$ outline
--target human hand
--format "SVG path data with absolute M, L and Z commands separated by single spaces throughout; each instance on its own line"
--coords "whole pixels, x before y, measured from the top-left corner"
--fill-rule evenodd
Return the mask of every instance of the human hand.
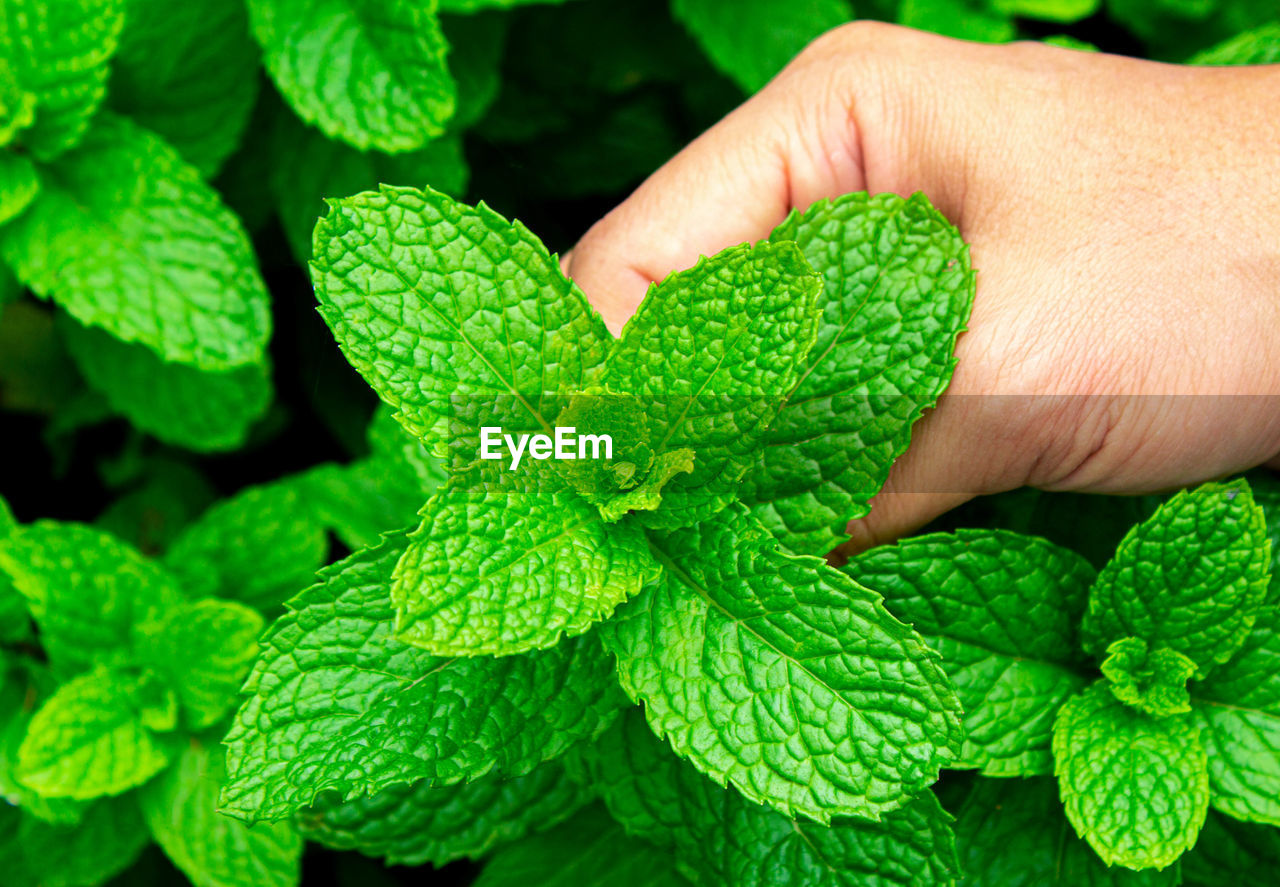
M 1190 68 L 1027 43 L 997 46 L 966 43 L 887 25 L 859 22 L 831 32 L 814 43 L 773 82 L 676 156 L 586 234 L 566 259 L 567 269 L 616 332 L 637 307 L 649 283 L 732 244 L 761 239 L 794 208 L 851 191 L 925 193 L 969 241 L 979 282 L 970 327 L 957 344 L 958 367 L 947 394 L 921 422 L 868 516 L 850 525 L 854 548 L 864 548 L 907 532 L 970 497 L 1028 485 L 1055 490 L 1136 493 L 1186 485 L 1274 460 L 1280 452 L 1280 115 L 1280 67 Z

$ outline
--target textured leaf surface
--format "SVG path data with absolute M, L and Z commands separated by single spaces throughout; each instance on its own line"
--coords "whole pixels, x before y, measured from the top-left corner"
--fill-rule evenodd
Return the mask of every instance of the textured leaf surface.
M 1101 0 L 992 0 L 990 5 L 993 10 L 1007 15 L 1068 24 L 1095 14 L 1101 5 Z
M 35 165 L 28 157 L 8 151 L 0 151 L 0 226 L 18 215 L 34 200 L 39 191 L 39 176 Z
M 147 662 L 174 690 L 184 711 L 184 724 L 188 729 L 197 731 L 213 725 L 234 707 L 242 682 L 258 652 L 257 639 L 263 628 L 263 618 L 255 611 L 232 601 L 209 599 L 186 605 L 172 612 L 156 631 L 145 651 Z
M 423 520 L 396 568 L 391 589 L 398 639 L 443 656 L 504 655 L 553 646 L 564 636 L 580 635 L 636 593 L 657 573 L 641 529 L 633 524 L 607 525 L 597 509 L 570 489 L 550 465 L 521 472 L 493 471 L 483 478 L 463 475 L 449 482 L 422 510 Z
M 1102 570 L 1092 592 L 1084 624 L 1085 645 L 1097 656 L 1112 642 L 1126 636 L 1141 637 L 1150 644 L 1163 644 L 1193 659 L 1203 674 L 1217 664 L 1225 663 L 1247 638 L 1267 589 L 1270 553 L 1265 520 L 1245 481 L 1214 483 L 1179 493 L 1126 535 L 1111 562 Z
M 535 884 L 545 887 L 680 887 L 687 884 L 669 856 L 646 842 L 628 837 L 620 826 L 599 808 L 589 808 L 554 830 L 530 837 L 499 851 L 487 862 L 474 887 L 523 887 Z
M 914 627 L 942 657 L 942 665 L 953 682 L 964 713 L 965 740 L 958 761 L 950 766 L 977 767 L 986 775 L 1009 776 L 1052 772 L 1051 736 L 1054 716 L 1062 703 L 1088 682 L 1081 673 L 1077 625 L 1095 572 L 1080 556 L 1039 538 L 997 530 L 961 530 L 956 533 L 920 536 L 871 550 L 853 559 L 842 569 L 860 584 L 883 594 L 889 611 Z
M 102 329 L 83 326 L 68 318 L 60 325 L 63 341 L 87 382 L 136 427 L 169 444 L 203 452 L 232 450 L 244 445 L 252 424 L 266 412 L 272 397 L 270 370 L 264 363 L 247 364 L 225 372 L 206 371 L 182 363 L 166 363 L 147 346 L 121 341 Z
M 473 209 L 434 191 L 384 187 L 377 192 L 337 201 L 316 229 L 313 275 L 321 311 L 349 360 L 384 400 L 394 406 L 403 425 L 433 443 L 443 441 L 451 416 L 476 436 L 482 425 L 500 425 L 508 432 L 545 430 L 565 403 L 561 392 L 580 387 L 586 373 L 602 362 L 610 337 L 580 290 L 563 276 L 555 259 L 523 225 L 507 221 L 482 204 Z
M 620 678 L 630 697 L 643 702 L 654 730 L 716 782 L 731 784 L 747 797 L 790 815 L 802 814 L 824 823 L 839 814 L 877 818 L 932 782 L 961 739 L 958 703 L 935 655 L 913 631 L 885 611 L 880 596 L 816 559 L 790 556 L 741 506 L 730 506 L 716 519 L 653 543 L 655 555 L 664 568 L 663 579 L 620 610 L 602 629 L 608 648 L 617 655 Z
M 25 814 L 50 823 L 73 824 L 84 816 L 87 803 L 64 798 L 45 799 L 23 784 L 19 779 L 18 756 L 34 714 L 57 688 L 47 669 L 25 663 L 10 667 L 0 683 L 0 797 L 9 804 L 22 808 Z
M 1211 65 L 1245 65 L 1272 64 L 1280 62 L 1280 22 L 1274 22 L 1237 35 L 1215 46 L 1198 53 L 1189 60 L 1188 64 Z
M 216 811 L 219 790 L 225 778 L 224 753 L 220 746 L 192 739 L 164 775 L 145 786 L 140 793 L 141 808 L 152 836 L 176 866 L 198 887 L 293 887 L 299 882 L 302 839 L 288 823 L 263 823 L 251 826 Z
M 149 625 L 153 626 L 181 598 L 171 575 L 104 531 L 82 525 L 42 521 L 16 529 L 0 541 L 0 569 L 8 573 L 16 589 L 23 594 L 41 632 L 41 642 L 55 671 L 66 676 L 99 665 L 130 663 L 138 645 L 146 640 L 140 633 Z
M 967 250 L 957 230 L 920 193 L 906 200 L 896 195 L 858 193 L 819 203 L 786 219 L 770 236 L 771 242 L 794 241 L 824 281 L 818 337 L 801 370 L 800 379 L 766 436 L 766 445 L 744 483 L 743 498 L 788 547 L 802 554 L 825 554 L 844 538 L 847 521 L 867 514 L 869 501 L 883 484 L 893 461 L 908 447 L 912 425 L 946 388 L 955 364 L 953 350 L 958 333 L 965 327 L 974 294 L 975 281 Z
M 1180 883 L 1176 865 L 1162 870 L 1133 871 L 1119 866 L 1108 867 L 1085 842 L 1075 835 L 1063 813 L 1056 783 L 1048 777 L 1025 779 L 981 779 L 976 782 L 957 815 L 955 831 L 965 887 L 1147 887 L 1175 887 Z
M 168 764 L 168 754 L 143 725 L 137 702 L 143 679 L 122 671 L 98 668 L 74 678 L 59 688 L 32 718 L 18 757 L 18 776 L 24 785 L 46 798 L 89 799 L 104 795 L 115 795 L 144 782 Z
M 589 751 L 586 759 L 594 781 L 614 817 L 632 834 L 673 850 L 686 877 L 705 887 L 770 887 L 781 883 L 820 887 L 931 887 L 952 883 L 958 872 L 949 817 L 928 791 L 877 821 L 837 817 L 828 828 L 803 819 L 796 820 L 749 801 L 736 791 L 717 786 L 675 755 L 651 733 L 638 709 L 631 711 Z
M 1160 647 L 1152 649 L 1140 638 L 1125 638 L 1111 644 L 1107 649 L 1108 656 L 1101 665 L 1101 670 L 1116 698 L 1155 718 L 1159 718 L 1190 711 L 1190 698 L 1185 683 L 1196 673 L 1196 664 L 1187 657 L 1171 649 Z
M 777 3 L 770 0 L 748 0 L 735 4 L 725 4 L 716 0 L 673 0 L 672 12 L 688 29 L 717 68 L 732 79 L 748 93 L 755 92 L 784 67 L 806 44 L 826 31 L 853 19 L 853 9 L 848 0 L 801 0 L 797 2 Z
M 1187 884 L 1197 887 L 1272 887 L 1280 861 L 1280 831 L 1271 826 L 1240 822 L 1211 810 L 1196 846 L 1182 858 L 1181 865 Z
M 955 38 L 988 43 L 1003 43 L 1014 39 L 1018 35 L 1017 27 L 1011 17 L 1006 14 L 989 9 L 986 4 L 973 3 L 968 0 L 903 0 L 897 12 L 897 23 Z
M 1193 704 L 1208 758 L 1211 802 L 1215 808 L 1237 818 L 1280 825 L 1280 610 L 1272 603 L 1264 609 L 1244 645 L 1229 662 L 1215 670 L 1207 680 L 1193 685 Z
M 111 56 L 116 49 L 124 19 L 124 0 L 5 0 L 0 6 L 0 60 L 9 62 L 15 83 L 35 98 L 36 118 L 32 126 L 21 134 L 21 142 L 39 158 L 46 161 L 78 143 L 105 94 Z
M 103 113 L 78 148 L 42 169 L 42 195 L 24 214 L 0 231 L 0 252 L 18 277 L 40 296 L 53 299 L 83 324 L 102 327 L 121 340 L 146 344 L 165 359 L 215 371 L 260 361 L 270 328 L 267 297 L 247 239 L 235 216 L 223 206 L 215 192 L 162 141 L 127 121 Z
M 193 0 L 177 4 L 163 0 L 126 0 L 127 21 L 112 68 L 109 105 L 163 138 L 206 177 L 211 177 L 237 146 L 248 122 L 258 90 L 259 50 L 250 36 L 244 4 L 219 0 Z
M 560 762 L 548 761 L 522 777 L 507 779 L 489 775 L 465 784 L 434 787 L 424 783 L 391 786 L 371 796 L 342 801 L 325 798 L 297 818 L 304 836 L 333 848 L 358 850 L 366 855 L 384 858 L 388 864 L 417 866 L 426 863 L 436 867 L 464 858 L 475 859 L 502 845 L 558 824 L 584 805 L 592 797 L 589 789 L 569 777 Z
M 359 149 L 376 148 L 387 151 L 414 150 L 441 132 L 455 108 L 456 88 L 445 64 L 448 47 L 435 15 L 436 0 L 251 0 L 248 4 L 253 34 L 264 49 L 264 63 L 281 92 L 302 119 L 319 127 L 326 135 L 344 140 Z
M 636 516 L 648 525 L 666 528 L 685 526 L 708 517 L 737 497 L 737 483 L 754 459 L 765 431 L 799 376 L 800 368 L 816 334 L 819 281 L 795 246 L 787 243 L 732 247 L 650 287 L 636 314 L 628 321 L 597 382 L 610 393 L 638 397 L 647 411 L 650 449 L 657 458 L 677 449 L 692 449 L 696 455 L 693 471 L 673 478 L 663 489 L 661 509 Z
M 318 220 L 326 211 L 325 199 L 346 197 L 365 191 L 376 190 L 379 184 L 430 188 L 459 197 L 465 190 L 469 173 L 459 137 L 447 135 L 433 139 L 417 150 L 397 155 L 358 151 L 342 143 L 326 138 L 317 130 L 303 125 L 291 115 L 281 114 L 276 120 L 270 143 L 273 159 L 270 174 L 270 184 L 290 248 L 299 262 L 306 263 L 312 258 L 313 234 Z
M 1153 720 L 1118 701 L 1101 681 L 1063 705 L 1055 724 L 1053 750 L 1060 791 L 1069 822 L 1106 862 L 1134 868 L 1165 868 L 1194 844 L 1207 812 L 1209 789 L 1205 751 L 1189 715 Z
M 313 583 L 316 571 L 324 564 L 329 547 L 323 526 L 303 491 L 295 483 L 281 482 L 249 488 L 212 506 L 180 535 L 165 554 L 165 563 L 180 577 L 192 597 L 217 596 L 236 600 L 268 612 Z
M 391 572 L 407 545 L 402 535 L 322 571 L 321 582 L 290 602 L 291 611 L 275 623 L 263 641 L 264 650 L 245 687 L 248 697 L 227 737 L 230 779 L 221 802 L 231 813 L 252 818 L 279 819 L 315 802 L 323 792 L 335 791 L 347 799 L 376 792 L 384 787 L 427 779 L 443 784 L 465 782 L 492 772 L 518 776 L 607 727 L 621 704 L 608 659 L 592 637 L 567 641 L 551 650 L 525 656 L 443 659 L 397 641 L 392 636 L 393 611 L 388 594 Z

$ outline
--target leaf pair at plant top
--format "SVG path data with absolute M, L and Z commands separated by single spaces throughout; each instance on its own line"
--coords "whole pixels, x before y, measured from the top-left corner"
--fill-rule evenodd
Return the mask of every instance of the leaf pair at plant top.
M 22 655 L 0 663 L 5 679 L 0 697 L 0 788 L 21 810 L 19 830 L 24 846 L 58 839 L 104 842 L 103 854 L 121 854 L 90 874 L 96 878 L 128 864 L 145 843 L 148 829 L 177 865 L 199 883 L 228 883 L 227 867 L 265 867 L 270 871 L 256 883 L 285 887 L 296 881 L 301 843 L 288 827 L 273 827 L 251 836 L 241 823 L 213 816 L 223 757 L 220 728 L 255 655 L 263 617 L 242 604 L 218 598 L 189 599 L 174 574 L 106 533 L 83 525 L 40 522 L 11 528 L 0 535 L 0 574 L 24 603 L 20 618 L 34 620 L 48 665 Z M 80 877 L 24 849 L 10 874 L 15 883 L 81 883 Z M 91 854 L 75 863 L 92 867 L 99 857 Z M 118 820 L 112 831 L 101 820 Z
M 948 350 L 929 371 L 908 372 L 940 387 L 950 369 L 949 350 L 968 304 L 972 281 L 960 243 L 922 199 L 869 201 L 863 194 L 816 206 L 764 244 L 732 248 L 655 284 L 616 344 L 550 254 L 527 230 L 482 207 L 467 208 L 436 192 L 386 188 L 335 203 L 316 231 L 314 273 L 321 309 L 348 357 L 413 433 L 453 459 L 453 476 L 422 510 L 423 521 L 396 562 L 389 595 L 396 614 L 396 640 L 440 657 L 531 654 L 583 633 L 631 599 L 603 632 L 627 693 L 647 704 L 655 729 L 710 776 L 788 814 L 878 816 L 933 779 L 958 728 L 955 702 L 927 647 L 883 610 L 877 597 L 816 560 L 789 555 L 745 507 L 734 503 L 742 477 L 757 467 L 769 426 L 806 378 L 819 379 L 818 399 L 859 380 L 854 361 L 840 346 L 876 287 L 828 249 L 848 217 L 864 238 L 880 235 L 875 274 L 915 282 L 887 314 L 916 310 L 936 285 L 944 295 L 931 307 L 938 336 L 918 339 Z M 621 432 L 612 457 L 594 465 L 528 462 L 523 469 L 476 459 L 484 429 L 549 432 L 567 419 Z M 277 741 L 244 717 L 262 699 L 251 699 L 234 739 L 233 784 L 254 781 L 253 796 L 233 803 L 244 812 L 260 811 L 269 787 L 255 783 Z M 827 318 L 821 284 L 794 240 L 799 232 L 834 280 L 837 323 Z M 395 772 L 445 782 L 467 777 L 423 762 Z M 904 432 L 914 413 L 886 419 Z M 808 357 L 822 327 L 825 354 Z M 902 239 L 910 260 L 884 245 Z M 344 779 L 347 794 L 373 788 Z M 793 767 L 800 766 L 811 784 L 796 784 Z M 698 689 L 687 697 L 672 691 L 676 684 Z
M 1268 591 L 1271 557 L 1266 520 L 1245 480 L 1180 492 L 1130 532 L 1097 577 L 1082 559 L 1043 540 L 995 530 L 919 537 L 861 555 L 844 568 L 852 577 L 886 594 L 889 607 L 936 643 L 965 706 L 967 739 L 959 763 L 997 777 L 1056 772 L 1067 818 L 1105 861 L 1135 869 L 1167 867 L 1193 845 L 1210 806 L 1239 819 L 1280 825 L 1280 685 L 1272 669 L 1280 600 Z M 1091 676 L 1085 652 L 1101 668 L 1102 678 Z M 1260 476 L 1255 483 L 1274 489 L 1276 481 Z

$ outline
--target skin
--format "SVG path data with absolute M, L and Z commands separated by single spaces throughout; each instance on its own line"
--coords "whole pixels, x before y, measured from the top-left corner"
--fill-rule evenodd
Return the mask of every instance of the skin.
M 1029 485 L 1052 490 L 1140 493 L 1188 485 L 1266 463 L 1280 467 L 1280 74 L 1280 67 L 1191 68 L 1027 43 L 995 46 L 967 43 L 890 25 L 858 21 L 820 37 L 769 85 L 682 151 L 589 230 L 564 262 L 615 333 L 636 309 L 649 283 L 733 244 L 761 239 L 794 208 L 856 190 L 927 195 L 969 242 L 978 282 L 971 323 L 957 344 L 958 367 L 948 392 L 918 426 L 868 517 L 850 524 L 854 551 L 900 536 L 971 497 Z

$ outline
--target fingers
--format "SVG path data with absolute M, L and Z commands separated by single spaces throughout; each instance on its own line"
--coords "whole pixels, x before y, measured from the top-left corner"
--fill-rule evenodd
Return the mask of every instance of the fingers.
M 568 257 L 568 270 L 616 334 L 635 310 L 650 283 L 727 247 L 764 238 L 795 207 L 864 188 L 858 138 L 845 83 L 833 85 L 829 66 L 805 65 L 803 59 L 660 168 L 626 200 L 589 230 Z

